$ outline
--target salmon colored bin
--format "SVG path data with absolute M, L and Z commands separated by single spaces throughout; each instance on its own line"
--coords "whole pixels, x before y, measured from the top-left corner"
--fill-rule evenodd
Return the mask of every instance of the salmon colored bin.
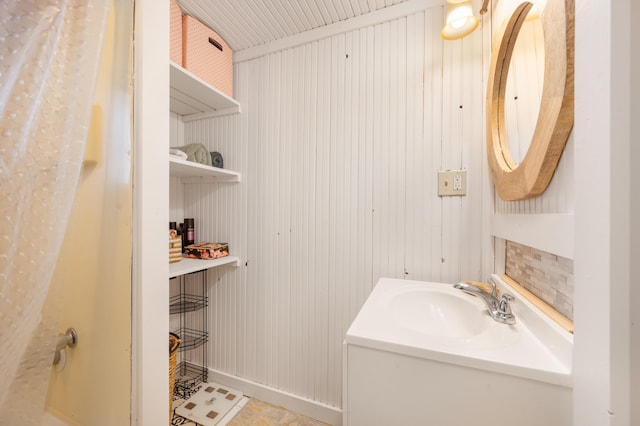
M 189 71 L 230 97 L 233 97 L 233 52 L 222 38 L 214 31 L 210 29 L 189 15 L 183 15 L 182 20 L 182 66 Z
M 175 0 L 170 0 L 170 60 L 179 66 L 183 66 L 182 61 L 182 11 L 181 9 Z

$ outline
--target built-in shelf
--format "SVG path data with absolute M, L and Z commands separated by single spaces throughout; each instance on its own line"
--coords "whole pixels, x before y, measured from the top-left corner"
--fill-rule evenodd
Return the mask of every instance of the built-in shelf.
M 232 114 L 240 112 L 240 104 L 234 99 L 225 94 L 201 79 L 191 72 L 170 61 L 170 110 L 182 116 L 183 121 L 189 121 L 209 117 Z
M 187 399 L 199 389 L 198 385 L 207 381 L 208 372 L 206 367 L 183 361 L 177 365 L 176 372 L 176 382 L 174 391 L 176 395 L 184 399 Z
M 178 350 L 182 352 L 198 348 L 204 344 L 208 341 L 208 333 L 205 331 L 187 328 L 182 328 L 175 331 L 175 334 L 179 336 L 181 340 Z
M 213 268 L 224 265 L 231 264 L 239 265 L 239 258 L 235 256 L 227 256 L 222 258 L 210 260 L 187 258 L 183 258 L 181 261 L 169 264 L 169 278 L 172 278 L 191 273 Z
M 169 305 L 170 303 L 170 314 L 177 314 L 197 311 L 204 308 L 208 307 L 208 301 L 207 297 L 203 295 L 199 295 L 180 293 L 170 298 Z
M 205 165 L 181 159 L 170 155 L 170 175 L 180 177 L 183 183 L 223 182 L 239 182 L 241 176 L 239 172 Z
M 207 382 L 208 371 L 207 362 L 208 323 L 207 318 L 208 305 L 207 290 L 209 269 L 226 265 L 240 266 L 240 259 L 235 256 L 226 256 L 221 258 L 211 260 L 188 258 L 182 258 L 179 262 L 169 263 L 169 279 L 180 286 L 180 292 L 169 300 L 170 305 L 169 312 L 178 316 L 180 326 L 176 333 L 182 339 L 178 350 L 185 353 L 180 355 L 182 362 L 177 366 L 173 393 L 186 400 L 195 391 L 200 383 Z M 179 121 L 186 122 L 236 113 L 240 113 L 240 105 L 236 100 L 222 92 L 189 71 L 174 63 L 170 63 L 170 111 L 180 116 Z M 169 155 L 170 176 L 183 183 L 215 183 L 240 182 L 241 176 L 239 172 L 205 165 Z M 201 292 L 196 291 L 193 286 L 200 278 Z M 184 362 L 196 358 L 201 365 Z M 187 277 L 186 274 L 200 273 Z

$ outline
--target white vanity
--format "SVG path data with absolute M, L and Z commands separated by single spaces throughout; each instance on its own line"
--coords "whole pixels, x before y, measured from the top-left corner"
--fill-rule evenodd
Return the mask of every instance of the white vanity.
M 572 396 L 571 367 L 573 336 L 543 314 L 516 292 L 510 306 L 516 318 L 515 326 L 499 323 L 491 318 L 483 301 L 448 284 L 422 282 L 383 278 L 379 282 L 347 332 L 344 344 L 343 423 L 350 426 L 401 425 L 451 426 L 511 424 L 521 426 L 568 426 L 572 424 Z M 500 291 L 511 293 L 504 282 L 494 275 Z

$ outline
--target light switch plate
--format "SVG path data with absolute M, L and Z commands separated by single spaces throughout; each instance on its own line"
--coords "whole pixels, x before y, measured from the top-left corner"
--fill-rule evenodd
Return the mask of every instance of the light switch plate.
M 466 170 L 448 170 L 444 171 L 438 171 L 438 196 L 461 196 L 466 195 Z

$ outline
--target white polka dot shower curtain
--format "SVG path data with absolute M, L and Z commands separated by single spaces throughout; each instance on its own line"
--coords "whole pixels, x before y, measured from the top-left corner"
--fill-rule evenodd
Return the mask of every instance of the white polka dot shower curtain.
M 56 312 L 56 292 L 50 285 L 66 227 L 81 169 L 106 20 L 110 4 L 108 0 L 0 0 L 0 424 L 41 425 L 58 327 Z

